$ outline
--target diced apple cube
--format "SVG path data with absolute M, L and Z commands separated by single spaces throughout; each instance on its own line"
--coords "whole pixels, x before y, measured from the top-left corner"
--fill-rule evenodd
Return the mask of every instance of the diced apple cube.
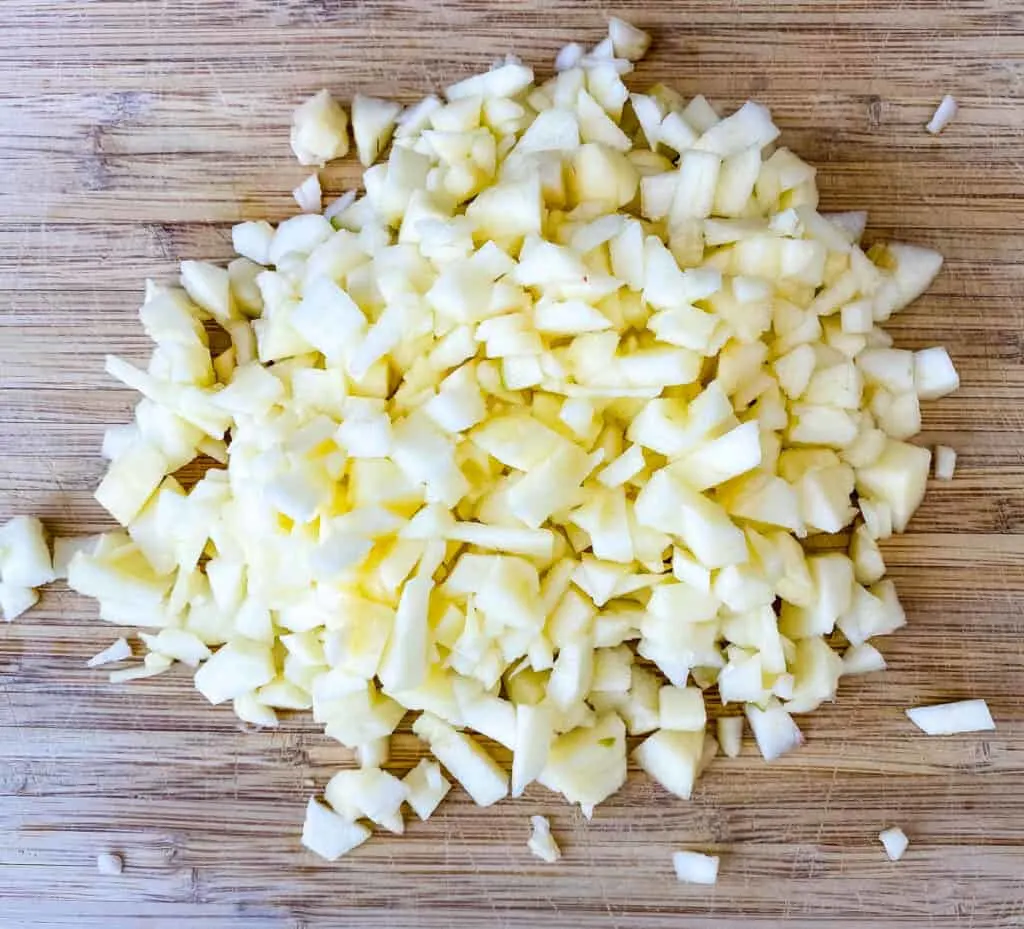
M 869 673 L 884 670 L 887 666 L 884 658 L 876 648 L 868 643 L 862 643 L 858 645 L 851 645 L 843 655 L 843 674 L 858 674 Z
M 662 730 L 681 731 L 689 732 L 696 731 L 703 732 L 707 719 L 703 695 L 698 687 L 681 688 L 667 685 L 661 688 L 659 695 L 659 704 L 660 726 Z
M 17 586 L 3 580 L 0 584 L 0 612 L 5 622 L 11 622 L 22 615 L 38 602 L 39 598 L 38 592 L 32 588 Z
M 879 839 L 884 846 L 887 857 L 892 861 L 897 861 L 902 857 L 909 845 L 909 841 L 903 830 L 898 827 L 892 827 L 879 833 Z
M 470 737 L 456 730 L 442 720 L 428 713 L 423 713 L 413 725 L 413 732 L 427 742 L 431 751 L 465 789 L 479 806 L 490 806 L 508 794 L 508 777 L 491 757 Z
M 547 763 L 538 778 L 539 782 L 550 789 L 562 793 L 570 803 L 579 803 L 587 816 L 593 807 L 618 790 L 626 780 L 626 754 L 625 727 L 621 719 L 614 713 L 606 713 L 590 728 L 576 728 L 556 738 L 551 747 Z
M 709 885 L 717 883 L 719 864 L 719 856 L 712 856 L 690 851 L 678 851 L 673 853 L 673 866 L 678 880 L 682 882 Z
M 683 799 L 689 799 L 697 774 L 697 770 L 703 751 L 704 738 L 702 729 L 698 732 L 675 732 L 662 729 L 650 736 L 634 751 L 633 756 L 642 769 L 669 792 Z
M 358 816 L 365 817 L 399 835 L 405 830 L 400 810 L 402 804 L 407 798 L 406 785 L 391 774 L 378 768 L 342 769 L 334 775 L 325 787 L 325 798 L 332 808 L 341 815 L 354 819 Z
M 293 118 L 291 133 L 291 147 L 301 164 L 322 166 L 328 161 L 344 157 L 348 151 L 348 117 L 345 111 L 331 96 L 326 89 L 319 92 L 296 109 Z
M 422 758 L 417 765 L 402 779 L 406 789 L 406 801 L 422 821 L 428 819 L 450 790 L 451 785 L 443 775 L 438 764 Z
M 957 453 L 953 448 L 943 445 L 936 445 L 934 452 L 934 473 L 936 478 L 947 481 L 952 480 L 955 470 L 957 458 Z
M 355 848 L 371 837 L 371 830 L 365 826 L 351 821 L 330 810 L 322 804 L 311 798 L 308 803 L 302 838 L 303 845 L 326 860 L 333 861 Z
M 615 57 L 622 58 L 632 61 L 638 61 L 646 54 L 651 42 L 651 38 L 649 34 L 625 21 L 612 15 L 609 19 L 609 36 Z
M 0 528 L 0 580 L 12 588 L 33 588 L 42 586 L 54 580 L 55 574 L 42 523 L 35 517 L 14 517 Z
M 275 675 L 274 661 L 270 647 L 262 643 L 244 639 L 236 638 L 224 645 L 200 667 L 195 676 L 195 687 L 214 705 L 243 695 L 270 681 Z
M 400 104 L 358 94 L 353 98 L 351 115 L 353 132 L 359 159 L 365 168 L 374 163 L 388 143 L 402 108 Z
M 723 752 L 727 757 L 738 757 L 741 750 L 743 723 L 743 717 L 737 716 L 724 716 L 717 719 L 717 738 Z
M 745 707 L 745 712 L 764 760 L 771 761 L 803 743 L 803 736 L 787 711 L 776 703 L 771 703 L 764 709 L 749 703 Z
M 921 400 L 934 400 L 953 392 L 959 387 L 959 377 L 946 350 L 940 346 L 919 351 L 914 354 L 914 388 Z
M 857 470 L 857 489 L 863 500 L 865 496 L 887 503 L 892 515 L 892 528 L 899 533 L 904 531 L 911 517 L 923 499 L 930 467 L 931 453 L 926 449 L 891 439 L 886 444 L 881 456 L 872 464 Z

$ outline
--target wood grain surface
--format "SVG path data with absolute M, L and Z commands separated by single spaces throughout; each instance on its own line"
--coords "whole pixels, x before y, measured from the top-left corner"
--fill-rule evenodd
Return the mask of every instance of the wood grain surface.
M 769 766 L 747 745 L 739 760 L 717 759 L 689 804 L 672 799 L 639 774 L 588 823 L 539 787 L 522 799 L 479 811 L 458 791 L 428 824 L 412 824 L 404 837 L 379 836 L 336 865 L 319 862 L 297 842 L 304 801 L 348 755 L 302 716 L 273 732 L 245 733 L 227 708 L 210 709 L 184 673 L 116 687 L 83 663 L 122 631 L 100 622 L 87 602 L 57 585 L 31 614 L 0 632 L 0 927 L 206 929 L 332 926 L 407 929 L 564 926 L 576 929 L 956 927 L 1024 927 L 1024 137 L 1024 7 L 1019 0 L 649 2 L 613 7 L 654 32 L 656 45 L 633 79 L 635 86 L 662 80 L 730 106 L 752 96 L 772 106 L 790 147 L 818 165 L 824 209 L 869 208 L 869 238 L 897 237 L 938 247 L 948 260 L 934 287 L 893 326 L 901 346 L 947 345 L 962 375 L 960 393 L 926 408 L 923 443 L 951 443 L 962 455 L 954 482 L 934 484 L 908 535 L 884 546 L 911 624 L 882 646 L 892 670 L 843 682 L 837 703 L 806 719 L 807 747 Z M 363 0 L 3 0 L 0 4 L 0 516 L 37 513 L 58 533 L 86 533 L 110 525 L 90 494 L 100 474 L 101 431 L 127 417 L 134 398 L 102 374 L 104 353 L 149 354 L 136 314 L 144 277 L 170 278 L 179 258 L 227 258 L 230 224 L 244 218 L 282 218 L 294 210 L 289 191 L 306 174 L 290 155 L 287 130 L 292 107 L 320 86 L 412 99 L 513 51 L 545 71 L 566 40 L 596 41 L 603 32 L 604 3 Z M 902 713 L 911 704 L 967 697 L 988 699 L 997 731 L 935 740 L 916 733 Z M 677 884 L 669 855 L 679 847 L 721 854 L 721 881 L 711 889 Z M 539 863 L 526 850 L 529 813 L 549 814 L 566 856 L 554 867 Z M 938 139 L 922 127 L 945 91 L 960 100 L 960 116 Z M 889 863 L 875 836 L 888 825 L 902 825 L 912 842 L 904 861 Z M 107 850 L 122 853 L 127 867 L 120 877 L 100 877 L 94 857 Z M 410 767 L 417 743 L 407 732 L 395 739 L 394 770 Z M 324 173 L 332 194 L 358 176 L 348 162 Z

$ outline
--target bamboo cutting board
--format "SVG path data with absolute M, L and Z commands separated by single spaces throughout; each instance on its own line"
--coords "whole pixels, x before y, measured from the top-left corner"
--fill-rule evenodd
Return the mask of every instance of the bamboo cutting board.
M 892 670 L 842 683 L 838 703 L 805 719 L 806 747 L 768 767 L 748 745 L 740 759 L 716 761 L 688 804 L 673 799 L 638 775 L 588 823 L 543 790 L 482 812 L 457 791 L 428 824 L 411 824 L 404 838 L 381 836 L 333 866 L 312 858 L 297 843 L 305 800 L 348 756 L 304 717 L 274 732 L 244 733 L 228 709 L 207 707 L 183 673 L 115 687 L 83 663 L 120 633 L 64 588 L 51 588 L 37 610 L 0 632 L 0 927 L 344 927 L 568 927 L 718 928 L 1024 927 L 1024 298 L 1024 10 L 1018 0 L 713 2 L 653 2 L 614 7 L 655 34 L 656 46 L 633 80 L 636 87 L 662 80 L 730 106 L 752 96 L 772 106 L 789 145 L 818 166 L 824 209 L 870 209 L 869 237 L 898 237 L 940 248 L 948 263 L 933 288 L 893 326 L 902 347 L 946 344 L 962 374 L 962 390 L 925 411 L 924 443 L 945 442 L 962 453 L 955 481 L 935 484 L 907 535 L 884 550 L 911 624 L 882 646 Z M 149 353 L 135 314 L 145 276 L 169 279 L 179 258 L 228 258 L 231 222 L 292 213 L 289 191 L 305 175 L 287 148 L 290 110 L 320 86 L 412 99 L 513 51 L 543 70 L 566 40 L 596 41 L 603 32 L 603 13 L 590 3 L 439 2 L 4 0 L 0 8 L 0 517 L 33 512 L 60 534 L 98 531 L 110 524 L 90 494 L 103 468 L 98 453 L 103 428 L 127 418 L 134 398 L 103 375 L 102 356 L 111 351 L 142 359 Z M 986 697 L 999 726 L 995 732 L 930 740 L 913 730 L 901 711 L 911 704 Z M 717 888 L 677 885 L 669 857 L 677 847 L 713 851 L 723 858 Z M 526 851 L 529 813 L 549 814 L 566 857 L 544 866 Z M 961 115 L 939 139 L 921 128 L 947 90 L 961 101 Z M 905 860 L 890 864 L 875 836 L 896 823 L 912 838 Z M 98 876 L 94 856 L 109 849 L 124 854 L 126 871 L 117 878 Z M 395 739 L 393 769 L 408 769 L 417 745 L 407 732 Z M 332 195 L 358 176 L 348 163 L 324 173 Z

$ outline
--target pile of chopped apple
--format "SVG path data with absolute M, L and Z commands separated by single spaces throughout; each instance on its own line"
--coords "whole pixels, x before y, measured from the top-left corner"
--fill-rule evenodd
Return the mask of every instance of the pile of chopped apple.
M 157 347 L 145 369 L 112 356 L 107 371 L 142 395 L 132 424 L 109 430 L 103 448 L 111 464 L 96 497 L 124 528 L 79 546 L 66 570 L 71 588 L 97 599 L 103 620 L 145 628 L 146 663 L 113 672 L 121 680 L 192 665 L 200 693 L 255 725 L 275 726 L 278 711 L 311 711 L 328 736 L 357 751 L 361 767 L 339 772 L 309 809 L 304 841 L 332 859 L 367 839 L 371 824 L 402 833 L 404 806 L 427 818 L 451 787 L 440 766 L 482 806 L 539 783 L 590 813 L 626 781 L 628 736 L 642 737 L 633 759 L 668 791 L 685 799 L 715 752 L 739 753 L 744 714 L 763 757 L 772 760 L 803 741 L 794 717 L 834 698 L 841 676 L 885 668 L 874 642 L 906 622 L 877 542 L 904 529 L 924 495 L 931 453 L 907 441 L 921 429 L 921 403 L 955 390 L 959 379 L 944 349 L 900 350 L 881 326 L 925 290 L 943 263 L 935 251 L 900 243 L 861 248 L 864 213 L 820 214 L 814 169 L 783 145 L 766 107 L 750 101 L 726 117 L 700 95 L 687 102 L 664 84 L 632 93 L 622 81 L 650 40 L 616 19 L 607 39 L 591 50 L 568 45 L 548 81 L 514 58 L 408 107 L 356 96 L 350 123 L 366 189 L 321 212 L 234 227 L 237 258 L 226 267 L 185 261 L 179 288 L 148 284 L 140 320 Z M 324 91 L 298 109 L 291 141 L 303 164 L 319 164 L 348 152 L 349 114 Z M 407 715 L 432 755 L 401 780 L 384 770 L 390 736 Z M 17 612 L 47 578 L 28 561 L 3 561 L 3 609 Z M 173 475 L 200 455 L 217 461 L 189 491 Z M 231 347 L 212 357 L 209 325 L 226 329 Z M 319 183 L 309 182 L 296 193 L 306 209 L 319 205 Z M 675 864 L 693 880 L 714 879 L 687 860 Z M 491 742 L 511 752 L 511 771 L 498 762 Z M 812 543 L 840 533 L 847 548 Z

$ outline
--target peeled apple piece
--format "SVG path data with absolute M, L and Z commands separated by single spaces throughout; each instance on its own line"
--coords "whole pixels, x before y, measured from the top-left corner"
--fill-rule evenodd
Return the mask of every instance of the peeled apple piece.
M 377 159 L 389 141 L 402 107 L 393 102 L 357 94 L 353 99 L 351 111 L 352 127 L 358 158 L 364 167 L 370 167 Z
M 443 775 L 440 768 L 436 763 L 421 759 L 416 766 L 403 779 L 406 791 L 406 801 L 422 821 L 428 819 L 451 789 L 451 784 Z
M 302 842 L 307 848 L 328 861 L 333 861 L 355 848 L 371 837 L 371 830 L 362 824 L 348 820 L 311 798 L 308 802 L 306 816 L 302 834 Z
M 993 730 L 995 725 L 985 700 L 975 699 L 924 707 L 911 708 L 906 711 L 908 718 L 920 729 L 928 735 L 945 735 L 976 731 Z
M 633 753 L 633 757 L 642 769 L 669 792 L 683 799 L 689 799 L 695 782 L 703 753 L 704 739 L 703 729 L 695 732 L 678 732 L 662 729 L 647 738 Z
M 278 222 L 242 221 L 231 230 L 237 257 L 228 267 L 188 260 L 171 287 L 148 281 L 139 319 L 156 348 L 144 369 L 110 356 L 106 370 L 141 396 L 132 424 L 108 430 L 102 450 L 110 465 L 96 498 L 123 528 L 88 541 L 60 541 L 52 564 L 38 521 L 16 520 L 0 531 L 0 608 L 9 620 L 35 603 L 37 586 L 65 573 L 72 589 L 98 600 L 101 620 L 142 627 L 143 663 L 111 672 L 112 681 L 142 680 L 181 664 L 194 667 L 196 689 L 254 726 L 277 726 L 279 712 L 309 709 L 326 734 L 357 753 L 360 767 L 337 773 L 327 791 L 336 812 L 311 801 L 303 841 L 331 859 L 367 839 L 359 817 L 401 833 L 406 805 L 426 819 L 457 781 L 480 806 L 544 786 L 591 814 L 627 779 L 627 734 L 641 738 L 635 760 L 670 792 L 686 798 L 714 753 L 739 754 L 745 715 L 762 756 L 774 760 L 804 740 L 792 717 L 834 697 L 839 678 L 885 667 L 874 641 L 906 623 L 877 542 L 906 528 L 926 489 L 931 454 L 911 442 L 930 403 L 959 382 L 945 349 L 901 350 L 880 325 L 923 292 L 943 265 L 930 248 L 893 242 L 860 249 L 866 214 L 819 215 L 815 169 L 782 146 L 769 110 L 752 100 L 730 114 L 661 85 L 632 95 L 624 80 L 651 40 L 644 32 L 614 17 L 597 47 L 566 46 L 549 81 L 512 57 L 409 107 L 359 94 L 352 101 L 352 127 L 364 182 L 322 212 L 316 174 L 295 192 L 304 212 Z M 323 90 L 295 111 L 290 141 L 301 163 L 319 166 L 348 152 L 348 113 Z M 390 737 L 408 712 L 430 755 L 402 778 L 384 769 Z M 936 732 L 991 723 L 986 710 L 911 710 Z M 202 455 L 218 461 L 188 491 L 172 475 Z M 710 857 L 676 861 L 681 875 L 713 880 Z M 225 329 L 231 347 L 211 357 L 208 322 Z M 707 735 L 713 700 L 738 706 Z M 478 735 L 512 752 L 510 775 Z M 822 544 L 822 536 L 842 533 L 849 552 Z M 936 474 L 947 473 L 949 456 L 936 453 Z
M 348 152 L 348 115 L 325 88 L 298 107 L 293 115 L 291 138 L 292 149 L 301 164 L 322 166 L 328 161 L 344 157 Z
M 294 189 L 293 196 L 302 211 L 312 213 L 319 212 L 321 208 L 322 198 L 321 186 L 317 175 L 313 174 Z
M 611 16 L 609 20 L 609 34 L 614 56 L 632 61 L 639 61 L 646 53 L 651 43 L 651 37 L 648 33 L 617 17 Z
M 746 704 L 745 711 L 759 749 L 766 761 L 774 760 L 802 743 L 804 737 L 786 709 L 777 703 L 770 703 L 764 710 L 752 703 Z
M 114 643 L 92 657 L 87 663 L 87 667 L 97 667 L 106 664 L 121 661 L 132 656 L 131 648 L 126 639 L 120 637 Z
M 58 537 L 53 539 L 53 570 L 55 579 L 66 579 L 71 560 L 77 552 L 91 550 L 97 543 L 99 536 L 92 535 L 69 538 Z
M 858 645 L 852 645 L 842 656 L 844 674 L 859 674 L 885 670 L 887 663 L 879 651 L 869 643 L 862 643 Z
M 115 876 L 121 874 L 124 869 L 124 861 L 121 855 L 110 853 L 102 853 L 96 858 L 97 869 L 100 874 L 107 876 Z
M 55 579 L 56 574 L 42 524 L 38 519 L 29 517 L 16 517 L 0 528 L 0 614 L 6 622 L 11 622 L 32 608 L 39 600 L 37 588 Z
M 945 348 L 938 347 L 916 352 L 914 358 L 914 376 L 915 388 L 921 400 L 934 400 L 954 391 L 959 387 L 959 377 Z
M 550 824 L 546 817 L 535 815 L 531 817 L 532 833 L 528 842 L 529 849 L 535 856 L 548 863 L 555 863 L 561 856 L 561 852 L 550 831 Z
M 579 803 L 585 815 L 590 816 L 595 806 L 617 791 L 626 780 L 626 758 L 625 725 L 616 713 L 608 713 L 598 718 L 592 727 L 578 727 L 560 736 L 551 745 L 547 762 L 538 779 L 541 784 L 564 795 L 570 802 Z
M 52 560 L 42 524 L 39 519 L 28 517 L 16 517 L 0 528 L 0 580 L 14 588 L 33 588 L 43 586 L 54 579 Z
M 857 489 L 861 494 L 887 503 L 891 514 L 893 531 L 904 532 L 911 516 L 924 498 L 931 459 L 929 450 L 891 439 L 886 442 L 879 458 L 870 465 L 856 470 Z
M 711 885 L 715 884 L 717 880 L 720 857 L 689 851 L 678 851 L 673 853 L 673 866 L 678 880 L 682 882 Z
M 679 688 L 667 684 L 659 693 L 660 723 L 662 729 L 703 732 L 707 721 L 705 706 L 702 692 L 696 687 Z
M 896 861 L 901 858 L 909 845 L 909 840 L 903 831 L 898 827 L 892 827 L 879 833 L 879 839 L 883 845 L 887 856 L 892 861 Z
M 400 834 L 405 831 L 400 808 L 407 798 L 407 791 L 404 783 L 386 771 L 373 767 L 366 767 L 356 770 L 340 770 L 327 784 L 324 792 L 325 798 L 333 809 L 343 815 L 348 815 L 352 818 L 364 817 L 392 832 Z
M 554 719 L 551 707 L 546 705 L 532 705 L 521 703 L 515 708 L 515 732 L 511 778 L 511 790 L 514 797 L 521 796 L 527 785 L 538 777 L 544 769 L 547 763 L 554 734 Z
M 274 661 L 269 647 L 261 643 L 241 638 L 235 638 L 220 648 L 195 674 L 195 686 L 211 703 L 216 704 L 238 697 L 270 681 L 274 676 Z
M 490 806 L 508 794 L 508 777 L 492 758 L 469 736 L 456 730 L 442 720 L 424 713 L 413 725 L 413 732 L 429 744 L 430 750 L 465 789 L 479 806 Z
M 11 622 L 32 608 L 39 601 L 39 594 L 34 588 L 22 587 L 0 581 L 0 611 L 5 622 Z
M 957 458 L 957 453 L 953 448 L 942 445 L 937 445 L 934 450 L 934 473 L 936 478 L 947 481 L 952 480 L 955 470 Z
M 937 136 L 956 115 L 958 110 L 958 106 L 956 101 L 951 95 L 946 94 L 940 102 L 925 128 L 930 133 Z
M 717 724 L 717 740 L 724 754 L 731 758 L 739 756 L 742 744 L 743 718 L 738 716 L 718 717 Z

